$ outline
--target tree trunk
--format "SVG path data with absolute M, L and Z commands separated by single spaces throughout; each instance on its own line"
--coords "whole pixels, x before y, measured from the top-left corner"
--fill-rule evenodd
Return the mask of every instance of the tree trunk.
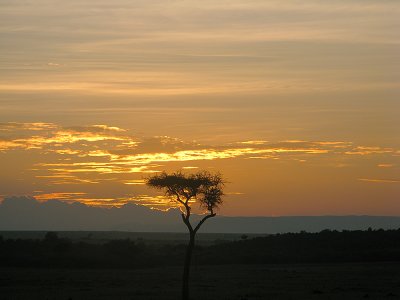
M 195 238 L 195 233 L 190 232 L 190 238 L 189 242 L 187 246 L 185 259 L 184 266 L 183 276 L 182 295 L 182 300 L 189 300 L 189 281 L 190 269 L 192 253 L 194 248 Z

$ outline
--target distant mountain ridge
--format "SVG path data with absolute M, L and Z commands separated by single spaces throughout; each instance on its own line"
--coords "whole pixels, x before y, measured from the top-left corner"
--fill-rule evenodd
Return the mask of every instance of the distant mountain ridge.
M 87 206 L 80 203 L 69 204 L 57 200 L 53 200 L 42 203 L 31 197 L 23 196 L 21 197 L 6 197 L 0 205 L 0 230 L 7 230 L 72 231 L 76 230 L 93 231 L 107 231 L 111 230 L 119 231 L 154 232 L 185 232 L 186 228 L 181 221 L 179 209 L 172 209 L 167 212 L 153 210 L 143 206 L 132 204 L 125 205 L 120 208 L 113 208 L 107 209 Z M 400 216 L 294 216 L 272 217 L 234 217 L 218 216 L 210 220 L 201 228 L 201 232 L 214 233 L 278 233 L 306 231 L 311 232 L 317 232 L 325 229 L 338 230 L 364 230 L 370 227 L 374 229 L 395 229 L 400 228 Z M 200 217 L 194 215 L 194 220 Z

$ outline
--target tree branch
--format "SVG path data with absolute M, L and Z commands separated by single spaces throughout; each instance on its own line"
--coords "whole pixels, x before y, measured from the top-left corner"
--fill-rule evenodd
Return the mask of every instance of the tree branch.
M 187 227 L 190 233 L 193 233 L 194 231 L 192 226 L 189 220 L 189 217 L 183 213 L 181 213 L 182 219 L 184 223 Z
M 216 216 L 216 213 L 215 213 L 211 211 L 211 213 L 203 217 L 202 219 L 197 225 L 194 230 L 194 233 L 198 233 L 197 232 L 203 223 L 208 219 Z
M 190 222 L 191 209 L 188 203 L 183 201 L 180 201 L 180 203 L 182 203 L 186 210 L 186 215 L 183 211 L 181 214 L 183 221 L 187 227 L 190 233 L 194 233 L 193 228 Z
M 178 202 L 182 204 L 182 205 L 186 204 L 181 200 L 180 201 L 179 195 L 176 200 Z
M 176 196 L 176 201 L 184 205 L 185 205 L 185 202 L 181 200 L 179 194 L 177 192 L 173 192 Z

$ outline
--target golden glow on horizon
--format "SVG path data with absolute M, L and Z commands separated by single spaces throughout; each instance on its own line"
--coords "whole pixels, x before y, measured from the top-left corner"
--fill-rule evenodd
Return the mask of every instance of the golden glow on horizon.
M 288 140 L 281 142 L 268 142 L 264 140 L 253 140 L 230 143 L 225 145 L 209 146 L 163 136 L 155 137 L 149 139 L 133 136 L 125 129 L 113 126 L 97 125 L 64 129 L 55 124 L 39 125 L 40 131 L 29 129 L 31 124 L 2 124 L 9 134 L 8 140 L 3 142 L 3 156 L 7 157 L 17 148 L 24 149 L 26 155 L 39 155 L 37 160 L 33 162 L 30 171 L 40 186 L 42 191 L 46 191 L 46 186 L 51 186 L 60 192 L 43 192 L 35 193 L 35 197 L 40 201 L 47 201 L 53 199 L 70 202 L 78 201 L 85 204 L 103 207 L 121 206 L 130 202 L 160 209 L 168 209 L 171 205 L 170 200 L 161 195 L 148 195 L 142 192 L 147 191 L 143 177 L 148 173 L 157 172 L 176 164 L 183 170 L 198 169 L 212 161 L 221 161 L 222 165 L 236 164 L 250 160 L 284 163 L 287 168 L 296 163 L 312 166 L 316 164 L 330 166 L 337 168 L 348 168 L 365 156 L 391 162 L 398 157 L 398 150 L 386 147 L 353 145 L 354 143 L 346 141 L 322 141 Z M 120 185 L 142 190 L 139 196 L 131 196 L 128 189 L 125 194 L 117 197 L 105 197 L 101 194 L 102 186 L 113 185 Z M 367 183 L 398 183 L 398 179 L 379 179 L 357 178 L 357 180 Z M 373 166 L 389 170 L 394 169 L 396 164 L 376 162 Z M 228 197 L 246 197 L 245 191 L 227 191 Z M 91 185 L 99 186 L 98 190 L 90 193 L 82 192 L 82 188 L 88 189 Z M 24 138 L 11 138 L 23 134 Z M 167 149 L 166 153 L 158 151 L 163 148 Z M 148 150 L 151 144 L 152 151 Z

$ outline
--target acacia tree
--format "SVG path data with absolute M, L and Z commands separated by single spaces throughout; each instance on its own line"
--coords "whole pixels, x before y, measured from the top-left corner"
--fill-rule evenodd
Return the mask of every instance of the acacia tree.
M 202 224 L 208 219 L 216 216 L 215 209 L 222 204 L 223 188 L 224 182 L 220 173 L 214 174 L 204 171 L 187 175 L 181 172 L 177 172 L 170 174 L 163 172 L 150 177 L 146 180 L 146 184 L 151 187 L 164 191 L 164 193 L 180 206 L 182 219 L 189 232 L 189 242 L 187 246 L 184 266 L 182 288 L 182 300 L 189 300 L 189 279 L 191 259 L 195 243 L 195 237 Z M 205 213 L 199 222 L 194 227 L 190 220 L 192 203 L 198 203 L 205 211 Z

